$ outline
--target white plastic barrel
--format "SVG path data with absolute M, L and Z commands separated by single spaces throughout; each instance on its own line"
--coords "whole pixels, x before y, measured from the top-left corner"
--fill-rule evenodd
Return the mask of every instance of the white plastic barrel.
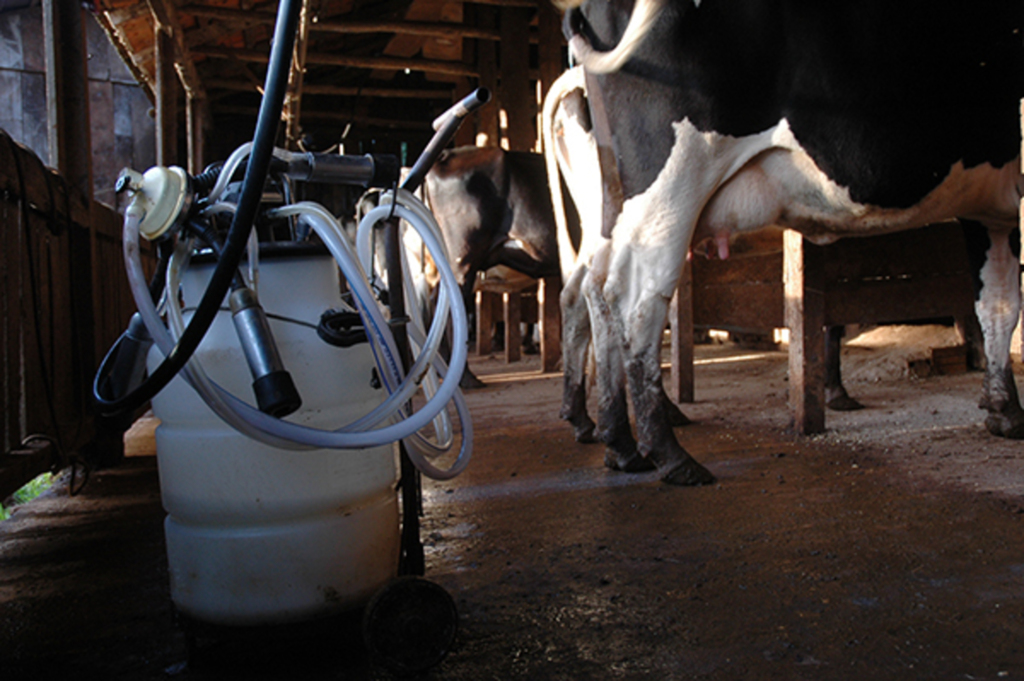
M 396 449 L 390 445 L 373 449 L 293 451 L 274 448 L 249 439 L 223 423 L 179 376 L 152 400 L 153 411 L 161 421 L 155 435 L 163 506 L 168 514 L 165 525 L 172 601 L 182 613 L 207 623 L 238 626 L 287 623 L 331 615 L 360 605 L 396 574 L 399 551 Z M 374 362 L 366 342 L 345 349 L 326 344 L 314 331 L 323 311 L 340 306 L 339 279 L 335 262 L 328 256 L 315 255 L 261 260 L 259 272 L 259 299 L 266 311 L 285 367 L 291 372 L 304 404 L 286 420 L 321 428 L 336 428 L 368 412 L 385 398 L 384 390 L 371 387 Z M 209 376 L 226 389 L 254 405 L 250 374 L 228 311 L 219 312 L 197 352 Z M 195 307 L 205 289 L 214 265 L 193 265 L 182 280 L 185 305 Z M 162 357 L 155 349 L 149 357 L 152 370 Z

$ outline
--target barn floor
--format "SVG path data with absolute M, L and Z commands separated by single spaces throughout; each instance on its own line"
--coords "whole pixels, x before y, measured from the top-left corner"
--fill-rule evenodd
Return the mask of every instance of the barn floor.
M 460 614 L 460 630 L 451 654 L 424 679 L 469 681 L 519 679 L 1024 679 L 1024 444 L 995 442 L 986 435 L 976 406 L 981 374 L 915 379 L 856 372 L 884 354 L 879 348 L 848 348 L 850 391 L 870 407 L 860 412 L 829 415 L 829 434 L 807 439 L 786 434 L 785 355 L 720 345 L 698 347 L 697 402 L 684 410 L 698 422 L 677 431 L 685 446 L 718 476 L 720 484 L 698 489 L 668 488 L 649 476 L 607 472 L 600 445 L 577 445 L 557 415 L 561 378 L 530 374 L 533 358 L 514 369 L 490 358 L 473 362 L 491 386 L 468 396 L 478 429 L 475 460 L 466 473 L 451 483 L 425 483 L 427 576 L 454 595 Z M 157 479 L 152 456 L 138 456 L 117 469 L 94 475 L 78 497 L 54 492 L 21 509 L 0 527 L 0 681 L 31 678 L 128 679 L 388 679 L 389 674 L 369 664 L 347 623 L 326 637 L 232 640 L 209 645 L 191 665 L 168 599 Z M 144 455 L 152 445 L 143 422 L 128 445 Z

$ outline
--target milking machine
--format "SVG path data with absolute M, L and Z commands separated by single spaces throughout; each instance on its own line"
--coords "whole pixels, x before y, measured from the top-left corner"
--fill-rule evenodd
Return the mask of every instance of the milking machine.
M 399 188 L 396 158 L 290 152 L 274 147 L 300 2 L 280 2 L 265 90 L 253 141 L 238 148 L 225 162 L 193 177 L 175 166 L 123 171 L 116 189 L 130 198 L 124 216 L 124 263 L 138 311 L 97 372 L 93 393 L 106 414 L 136 409 L 149 400 L 160 422 L 156 439 L 172 599 L 191 641 L 198 626 L 253 628 L 311 622 L 364 607 L 364 637 L 372 653 L 397 671 L 420 671 L 439 661 L 453 641 L 458 618 L 450 595 L 422 577 L 425 562 L 419 535 L 420 473 L 439 480 L 457 476 L 470 461 L 473 425 L 457 385 L 466 361 L 467 316 L 433 215 L 413 194 L 465 116 L 489 100 L 486 89 L 475 92 L 433 122 L 436 134 Z M 337 218 L 320 204 L 292 200 L 294 182 L 337 183 L 386 189 L 379 206 L 362 218 L 353 242 Z M 416 230 L 440 270 L 441 286 L 432 322 L 426 326 L 415 303 L 406 304 L 409 275 L 401 248 L 400 227 Z M 140 235 L 156 244 L 160 259 L 155 275 L 147 280 L 140 256 Z M 449 326 L 454 339 L 448 364 L 437 353 Z M 375 246 L 384 243 L 384 271 L 375 270 Z

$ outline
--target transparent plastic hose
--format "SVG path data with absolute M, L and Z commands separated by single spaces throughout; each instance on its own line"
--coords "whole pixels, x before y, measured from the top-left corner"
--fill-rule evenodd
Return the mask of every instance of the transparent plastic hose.
M 139 312 L 155 344 L 165 356 L 172 351 L 176 343 L 164 325 L 148 292 L 146 277 L 141 265 L 138 228 L 141 216 L 131 204 L 125 214 L 123 245 L 128 282 Z M 227 394 L 213 383 L 193 358 L 186 365 L 183 371 L 185 380 L 200 394 L 216 394 L 219 398 Z M 247 425 L 223 399 L 206 402 L 213 411 L 229 425 L 241 432 L 246 432 Z M 272 446 L 293 449 L 300 448 L 293 441 L 266 433 L 261 433 L 258 440 Z M 173 296 L 168 295 L 168 300 L 173 300 Z
M 432 365 L 440 376 L 451 373 L 453 378 L 443 381 L 424 407 L 412 414 L 404 414 L 403 403 L 393 399 L 394 410 L 375 409 L 377 423 L 398 418 L 399 422 L 375 430 L 351 432 L 352 424 L 335 431 L 319 430 L 277 419 L 261 412 L 225 391 L 206 376 L 195 359 L 186 367 L 185 377 L 218 416 L 237 430 L 262 442 L 289 449 L 330 448 L 351 449 L 373 447 L 404 439 L 411 458 L 424 474 L 437 479 L 449 479 L 465 469 L 471 455 L 472 429 L 470 417 L 455 380 L 465 367 L 467 322 L 464 308 L 460 305 L 446 305 L 452 319 L 456 345 L 450 372 L 439 358 L 422 352 L 416 364 Z M 355 294 L 359 309 L 371 338 L 382 379 L 391 392 L 417 391 L 413 372 L 403 380 L 390 330 L 379 309 L 357 259 L 333 216 L 317 204 L 298 204 L 277 210 L 280 216 L 290 209 L 308 218 L 339 264 Z M 158 347 L 166 354 L 175 343 L 147 294 L 138 251 L 138 216 L 125 214 L 125 260 L 137 305 Z M 460 419 L 463 435 L 459 454 L 450 469 L 437 469 L 424 458 L 438 454 L 437 448 L 415 434 L 432 422 L 449 402 L 453 403 Z M 428 212 L 429 220 L 424 224 L 424 207 L 409 208 L 400 203 L 394 211 L 419 232 L 433 259 L 445 263 L 443 242 L 435 237 L 440 233 Z M 442 266 L 442 296 L 458 291 L 454 276 Z M 439 314 L 426 339 L 420 345 L 425 349 L 430 348 L 433 335 L 443 333 L 444 317 Z M 180 276 L 183 255 L 179 255 L 169 270 L 170 284 Z M 180 311 L 170 304 L 168 314 L 174 327 L 181 323 Z

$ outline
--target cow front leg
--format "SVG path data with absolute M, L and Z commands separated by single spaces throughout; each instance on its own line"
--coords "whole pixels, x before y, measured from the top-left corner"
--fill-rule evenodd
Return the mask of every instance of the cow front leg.
M 1021 300 L 1019 258 L 1019 232 L 993 229 L 984 230 L 969 224 L 965 230 L 976 271 L 975 281 L 977 289 L 976 312 L 984 337 L 986 368 L 980 407 L 989 411 L 985 424 L 992 434 L 1013 439 L 1024 439 L 1024 413 L 1020 405 L 1010 358 L 1011 337 L 1020 315 Z
M 580 443 L 592 443 L 597 441 L 595 424 L 586 411 L 586 381 L 585 366 L 591 338 L 591 324 L 586 302 L 582 295 L 581 284 L 586 271 L 586 267 L 580 267 L 572 274 L 560 295 L 562 319 L 563 394 L 560 418 L 569 422 L 573 428 L 575 440 Z
M 662 481 L 668 484 L 690 486 L 713 484 L 716 479 L 710 472 L 690 456 L 675 438 L 666 405 L 668 401 L 663 390 L 660 357 L 660 341 L 667 314 L 668 299 L 660 295 L 651 294 L 639 300 L 630 316 L 626 332 L 629 351 L 625 366 L 635 414 L 639 454 L 653 463 L 659 472 Z

